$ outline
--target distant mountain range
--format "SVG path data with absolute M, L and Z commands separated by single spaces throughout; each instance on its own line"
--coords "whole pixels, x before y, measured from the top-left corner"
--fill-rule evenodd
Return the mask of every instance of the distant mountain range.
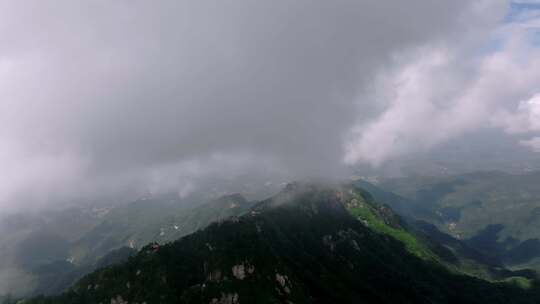
M 73 208 L 39 216 L 22 215 L 2 221 L 3 234 L 0 238 L 0 252 L 4 260 L 0 262 L 0 274 L 3 266 L 15 268 L 26 279 L 22 282 L 14 280 L 5 284 L 12 284 L 4 288 L 8 291 L 15 290 L 17 295 L 57 294 L 65 290 L 82 276 L 101 266 L 124 260 L 150 242 L 166 243 L 205 227 L 211 223 L 235 215 L 239 215 L 247 211 L 254 204 L 238 194 L 227 195 L 201 203 L 182 203 L 177 195 L 168 194 L 138 200 L 126 205 L 112 208 L 82 209 Z
M 510 267 L 515 269 L 532 267 L 540 271 L 540 172 L 536 171 L 517 175 L 494 171 L 489 171 L 442 177 L 411 177 L 385 180 L 375 185 L 359 180 L 359 184 L 369 190 L 378 198 L 389 204 L 402 214 L 412 218 L 424 220 L 433 224 L 443 231 L 465 241 L 471 246 L 494 258 L 499 259 Z
M 329 185 L 314 183 L 293 183 L 271 198 L 257 203 L 235 216 L 219 219 L 205 228 L 166 244 L 150 243 L 125 262 L 104 267 L 82 278 L 65 293 L 59 296 L 33 298 L 23 303 L 191 303 L 536 303 L 540 301 L 539 286 L 534 273 L 528 271 L 512 272 L 501 266 L 496 259 L 492 259 L 463 242 L 439 231 L 435 226 L 424 222 L 407 223 L 388 206 L 380 203 L 356 183 Z M 237 196 L 222 199 L 221 209 L 241 201 L 243 206 L 248 204 Z M 214 219 L 225 213 L 214 213 Z M 192 225 L 197 230 L 205 225 Z

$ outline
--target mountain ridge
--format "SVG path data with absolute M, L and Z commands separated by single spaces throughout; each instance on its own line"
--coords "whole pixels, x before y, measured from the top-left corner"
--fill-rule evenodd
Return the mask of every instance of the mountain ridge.
M 151 244 L 146 246 L 126 263 L 102 269 L 85 277 L 63 296 L 30 299 L 25 303 L 158 303 L 358 303 L 394 303 L 398 301 L 406 303 L 479 303 L 479 294 L 483 302 L 488 300 L 492 303 L 534 303 L 537 299 L 536 287 L 524 290 L 514 284 L 490 282 L 451 271 L 428 258 L 417 255 L 400 240 L 376 227 L 367 219 L 363 222 L 362 214 L 353 212 L 358 208 L 380 208 L 370 203 L 372 199 L 364 192 L 352 186 L 326 186 L 296 183 L 288 186 L 276 196 L 258 203 L 247 214 L 214 223 L 205 228 L 166 245 Z M 392 229 L 401 229 L 397 222 L 389 221 Z M 390 219 L 394 216 L 387 211 L 384 215 Z

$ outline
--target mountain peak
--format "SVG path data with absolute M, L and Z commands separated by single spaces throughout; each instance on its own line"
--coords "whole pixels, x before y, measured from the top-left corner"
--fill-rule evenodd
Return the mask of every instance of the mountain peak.
M 432 253 L 403 227 L 390 225 L 395 217 L 390 208 L 375 203 L 368 194 L 350 184 L 336 185 L 313 183 L 292 183 L 276 196 L 259 203 L 249 212 L 232 220 L 218 222 L 169 244 L 152 244 L 122 265 L 105 268 L 85 277 L 66 294 L 46 302 L 37 299 L 28 303 L 33 304 L 52 303 L 56 304 L 73 303 L 123 302 L 136 303 L 357 303 L 394 303 L 399 301 L 411 303 L 479 303 L 478 299 L 492 303 L 508 303 L 509 298 L 499 299 L 501 289 L 516 303 L 536 303 L 530 300 L 533 294 L 504 284 L 495 284 L 451 272 L 435 259 L 427 258 Z

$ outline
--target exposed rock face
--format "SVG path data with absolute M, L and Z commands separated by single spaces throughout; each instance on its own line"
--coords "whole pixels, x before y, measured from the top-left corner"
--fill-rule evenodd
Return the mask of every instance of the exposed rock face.
M 285 292 L 285 293 L 289 294 L 291 292 L 289 287 L 287 286 L 288 278 L 286 275 L 282 275 L 278 273 L 276 273 L 276 280 L 280 286 Z
M 250 263 L 241 263 L 243 264 L 234 265 L 232 268 L 232 272 L 234 277 L 240 280 L 243 280 L 248 275 L 253 274 L 255 268 L 254 266 L 249 264 Z
M 220 299 L 215 298 L 214 297 L 210 303 L 211 304 L 239 304 L 239 297 L 237 293 L 228 293 L 226 294 L 222 293 Z
M 234 277 L 240 280 L 243 280 L 246 276 L 245 272 L 245 268 L 244 264 L 240 264 L 238 265 L 234 265 L 232 268 L 232 272 Z
M 124 301 L 122 297 L 123 296 L 117 295 L 116 298 L 111 298 L 110 303 L 111 304 L 128 304 L 128 301 Z
M 284 287 L 286 283 L 286 276 L 282 275 L 278 273 L 276 273 L 276 281 L 282 286 L 280 287 Z

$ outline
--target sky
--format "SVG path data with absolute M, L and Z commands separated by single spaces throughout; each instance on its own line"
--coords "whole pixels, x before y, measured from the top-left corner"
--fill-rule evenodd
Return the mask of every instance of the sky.
M 467 136 L 481 129 L 491 129 L 512 139 L 511 144 L 534 153 L 540 152 L 540 2 L 531 0 L 379 1 L 322 0 L 272 1 L 225 0 L 216 1 L 56 1 L 0 1 L 0 210 L 45 206 L 132 191 L 147 192 L 176 191 L 183 196 L 210 177 L 229 178 L 252 176 L 279 176 L 283 181 L 313 176 L 342 177 L 356 166 L 378 167 L 416 154 L 435 150 L 453 139 L 467 143 Z

